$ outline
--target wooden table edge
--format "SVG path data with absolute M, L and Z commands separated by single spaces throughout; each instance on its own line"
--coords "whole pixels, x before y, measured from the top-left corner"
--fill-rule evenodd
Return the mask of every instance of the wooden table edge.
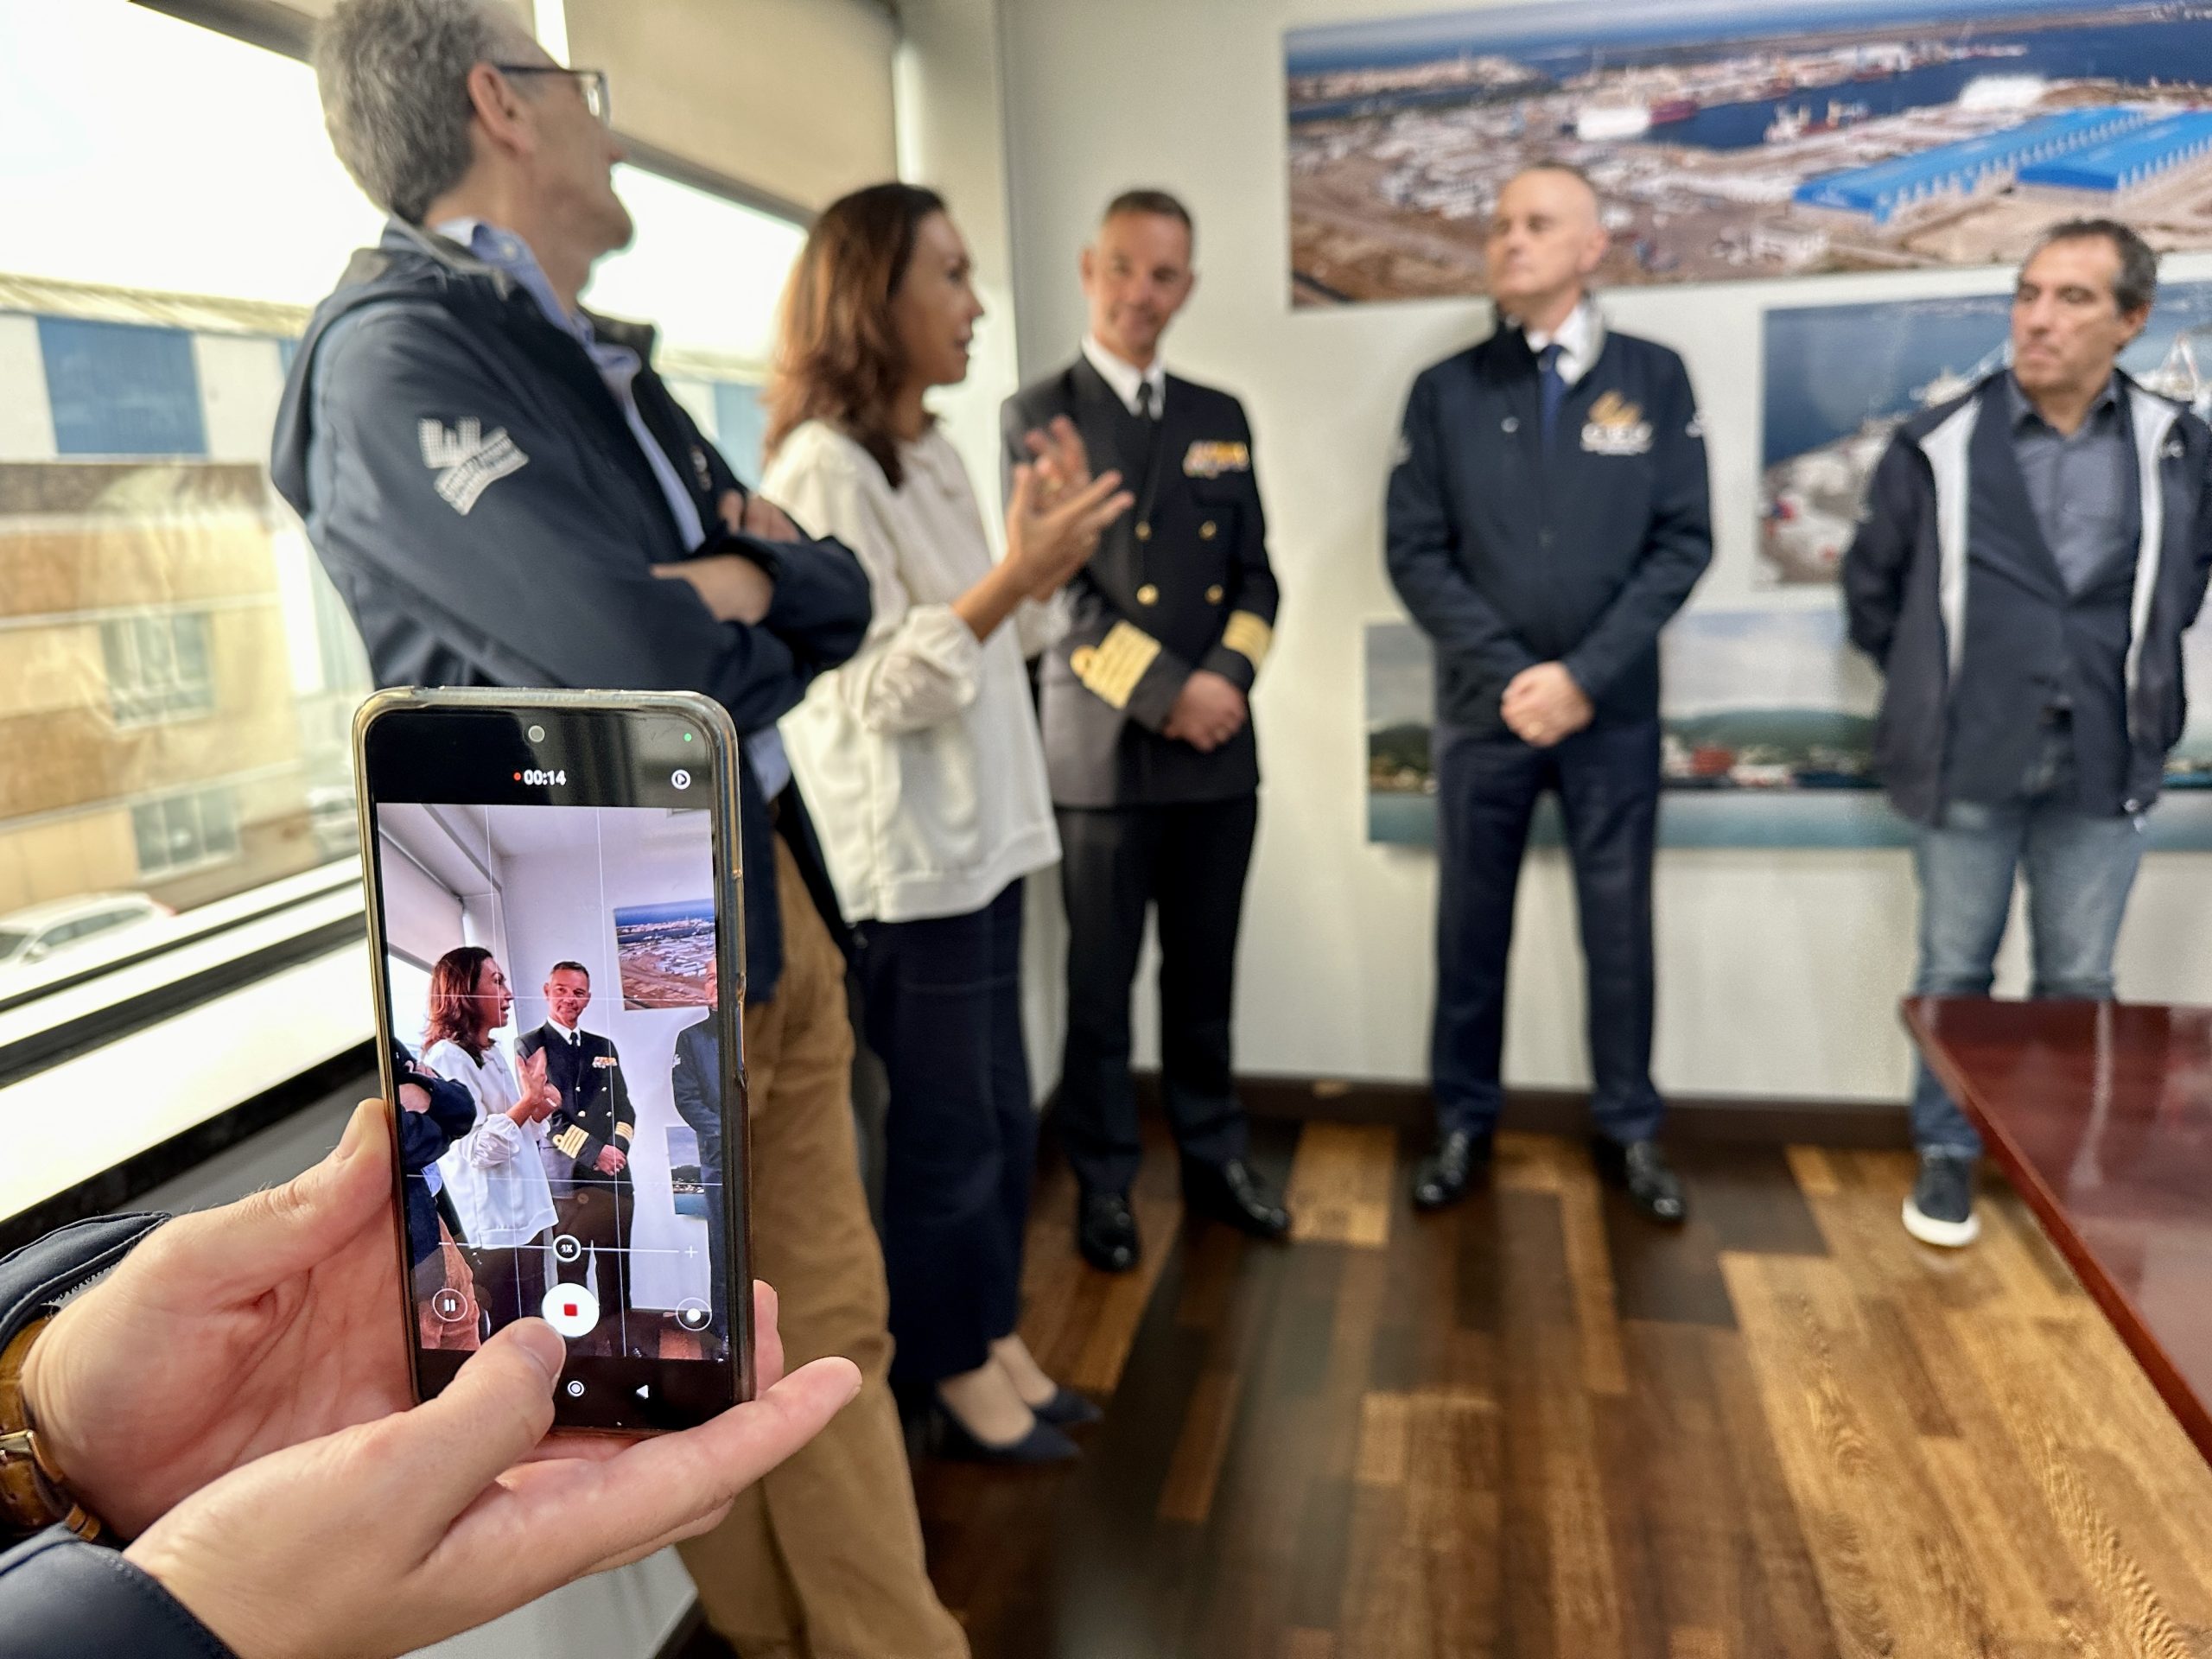
M 2183 1429 L 2208 1462 L 2212 1462 L 2212 1405 L 2200 1400 L 2158 1341 L 2138 1306 L 2110 1277 L 2075 1229 L 2063 1205 L 1999 1119 L 1986 1109 L 1944 1050 L 1940 1034 L 1927 1028 L 1920 1016 L 1923 1004 L 1986 999 L 1906 997 L 1900 1005 L 1904 1022 L 1918 1052 L 1955 1100 L 1966 1110 L 2007 1176 L 2133 1356 Z

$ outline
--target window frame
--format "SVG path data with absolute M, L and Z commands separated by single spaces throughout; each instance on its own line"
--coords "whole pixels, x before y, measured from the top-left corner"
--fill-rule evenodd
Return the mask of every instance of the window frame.
M 118 728 L 135 730 L 212 717 L 219 709 L 212 665 L 213 646 L 212 613 L 208 607 L 181 606 L 173 608 L 136 610 L 101 618 L 99 624 L 110 715 Z M 159 679 L 147 672 L 147 632 L 156 629 L 166 637 L 168 676 Z M 197 632 L 200 671 L 195 679 L 181 672 L 185 654 L 180 648 L 184 632 Z M 118 657 L 126 660 L 133 673 L 127 681 L 117 673 Z
M 139 880 L 168 880 L 233 861 L 243 855 L 234 785 L 219 782 L 188 785 L 130 804 Z M 197 852 L 156 866 L 149 866 L 144 858 L 146 841 L 141 830 L 141 814 L 156 810 L 163 815 L 162 840 L 172 849 L 180 839 L 175 810 L 188 804 Z M 213 849 L 209 833 L 208 803 L 218 799 L 227 801 L 228 848 Z
M 94 960 L 79 964 L 67 952 L 54 972 L 18 990 L 0 993 L 0 1110 L 16 1084 L 313 963 L 359 953 L 365 939 L 359 859 L 346 854 L 188 911 L 158 938 L 111 954 L 92 946 Z M 374 1061 L 372 1005 L 361 1005 L 362 1043 L 340 1057 L 317 1057 L 289 1084 L 245 1102 L 228 1102 L 180 1127 L 169 1147 L 191 1146 L 197 1160 L 267 1125 L 276 1094 L 296 1102 Z M 315 22 L 276 0 L 130 0 L 131 3 L 299 62 L 308 61 Z M 0 1215 L 0 1239 L 112 1208 L 177 1172 L 136 1154 L 93 1179 L 76 1182 L 12 1215 Z M 817 215 L 807 207 L 619 131 L 628 165 L 806 230 Z M 107 979 L 150 982 L 42 1023 L 33 1018 L 41 1002 L 69 1001 Z M 233 806 L 231 852 L 162 869 L 162 877 L 218 866 L 240 855 L 242 818 Z M 135 854 L 139 806 L 198 797 L 226 786 L 221 779 L 164 791 L 151 803 L 130 802 Z M 123 721 L 134 729 L 219 715 L 213 707 Z M 244 936 L 234 954 L 210 953 L 201 948 L 232 934 Z M 212 661 L 213 623 L 204 620 L 208 660 Z M 169 614 L 207 611 L 188 602 Z M 111 689 L 107 711 L 118 717 L 117 699 Z

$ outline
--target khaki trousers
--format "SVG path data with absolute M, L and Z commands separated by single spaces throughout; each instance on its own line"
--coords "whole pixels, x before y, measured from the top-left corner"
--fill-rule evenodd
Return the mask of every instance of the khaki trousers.
M 968 1640 L 931 1586 L 899 1421 L 887 1382 L 891 1353 L 883 1263 L 859 1178 L 849 1095 L 853 1045 L 842 957 L 820 919 L 790 852 L 778 839 L 775 872 L 785 930 L 785 969 L 772 1001 L 745 1010 L 744 1032 L 750 1090 L 753 1274 L 776 1288 L 787 1370 L 833 1353 L 854 1360 L 864 1376 L 863 1389 L 816 1440 L 740 1497 L 721 1527 L 679 1546 L 710 1624 L 747 1659 L 967 1659 Z

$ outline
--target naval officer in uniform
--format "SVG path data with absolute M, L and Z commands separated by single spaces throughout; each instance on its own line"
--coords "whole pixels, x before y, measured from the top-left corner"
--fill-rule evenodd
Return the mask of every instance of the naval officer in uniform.
M 593 1000 L 588 971 L 581 963 L 565 960 L 554 965 L 543 988 L 551 1018 L 516 1041 L 518 1059 L 544 1054 L 547 1080 L 557 1090 L 561 1104 L 546 1125 L 545 1150 L 558 1213 L 558 1233 L 574 1245 L 556 1244 L 556 1279 L 580 1285 L 595 1262 L 601 1315 L 592 1340 L 618 1354 L 624 1350 L 623 1327 L 629 1300 L 629 1251 L 636 1199 L 627 1166 L 636 1120 L 616 1046 L 609 1038 L 580 1029 L 580 1019 Z M 575 1250 L 573 1259 L 563 1259 L 563 1249 Z
M 1282 1237 L 1289 1217 L 1246 1163 L 1247 1125 L 1230 1079 L 1235 942 L 1256 822 L 1258 769 L 1248 698 L 1270 646 L 1277 606 L 1246 416 L 1233 396 L 1166 374 L 1160 340 L 1193 288 L 1192 218 L 1165 191 L 1139 190 L 1115 200 L 1080 263 L 1090 327 L 1077 359 L 1008 399 L 1002 419 L 1007 469 L 1044 453 L 1055 420 L 1072 420 L 1093 466 L 1118 467 L 1138 505 L 1105 534 L 1088 566 L 1068 584 L 1073 626 L 1042 668 L 1041 715 L 1070 925 L 1068 1024 L 1057 1110 L 1078 1185 L 1077 1244 L 1093 1266 L 1123 1272 L 1137 1262 L 1141 1244 L 1127 1196 L 1140 1160 L 1137 1104 L 1129 1067 L 1131 990 L 1149 906 L 1157 912 L 1163 1096 L 1180 1152 L 1185 1205 L 1263 1238 Z
M 1534 808 L 1545 789 L 1558 791 L 1573 872 L 1586 975 L 1598 1163 L 1653 1220 L 1681 1222 L 1685 1198 L 1656 1141 L 1665 1107 L 1649 1075 L 1655 1001 L 1651 884 L 1662 760 L 1658 635 L 1708 564 L 1712 552 L 1706 454 L 1693 391 L 1681 359 L 1664 346 L 1607 329 L 1586 289 L 1608 245 L 1594 191 L 1577 170 L 1549 162 L 1521 172 L 1501 191 L 1486 239 L 1488 277 L 1501 322 L 1492 337 L 1426 370 L 1413 385 L 1388 490 L 1387 558 L 1392 582 L 1434 648 L 1437 705 L 1433 750 L 1439 810 L 1438 988 L 1431 1052 L 1439 1141 L 1415 1175 L 1414 1201 L 1426 1210 L 1456 1203 L 1486 1168 L 1502 1100 L 1499 1068 L 1514 894 Z

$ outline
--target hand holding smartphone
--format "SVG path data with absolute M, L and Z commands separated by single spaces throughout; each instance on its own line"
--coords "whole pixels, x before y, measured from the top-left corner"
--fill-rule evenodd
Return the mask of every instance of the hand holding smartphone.
M 746 1226 L 740 843 L 736 818 L 737 737 L 720 707 L 691 695 L 409 690 L 384 693 L 365 703 L 354 726 L 365 867 L 387 1099 L 397 1099 L 400 1065 L 444 1096 L 442 1112 L 393 1114 L 401 1295 L 417 1398 L 437 1395 L 492 1334 L 524 1317 L 543 1317 L 568 1344 L 556 1405 L 559 1427 L 638 1433 L 689 1427 L 753 1395 L 752 1310 Z

